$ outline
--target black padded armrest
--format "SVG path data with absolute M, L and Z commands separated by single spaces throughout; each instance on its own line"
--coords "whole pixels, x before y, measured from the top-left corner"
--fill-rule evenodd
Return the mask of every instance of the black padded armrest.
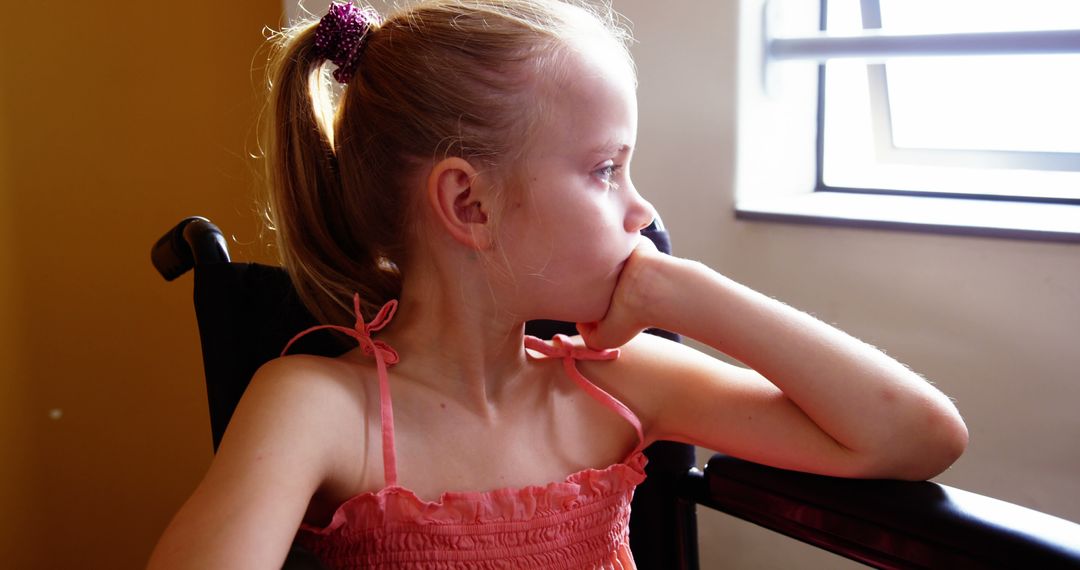
M 700 494 L 695 501 L 860 562 L 884 568 L 1080 568 L 1080 525 L 1009 503 L 935 483 L 876 480 L 854 480 L 819 476 L 771 468 L 718 454 L 711 458 L 703 474 L 692 474 L 690 486 Z

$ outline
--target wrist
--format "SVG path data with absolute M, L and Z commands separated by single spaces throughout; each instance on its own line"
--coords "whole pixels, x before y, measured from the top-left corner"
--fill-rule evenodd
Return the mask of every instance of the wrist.
M 701 263 L 665 254 L 652 256 L 636 270 L 640 272 L 635 280 L 638 285 L 635 292 L 635 305 L 644 327 L 662 329 L 679 333 L 678 312 L 681 305 L 685 304 L 688 284 L 704 267 Z

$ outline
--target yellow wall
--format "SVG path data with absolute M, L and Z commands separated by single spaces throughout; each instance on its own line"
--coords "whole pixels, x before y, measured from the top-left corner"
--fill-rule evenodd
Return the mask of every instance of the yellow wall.
M 206 214 L 236 238 L 234 257 L 260 260 L 267 256 L 258 241 L 253 211 L 254 125 L 261 79 L 256 52 L 263 41 L 261 27 L 279 22 L 279 1 L 153 3 L 124 1 L 111 3 L 71 2 L 50 10 L 28 2 L 21 13 L 9 12 L 0 45 L 0 305 L 0 465 L 0 566 L 15 568 L 141 568 L 163 526 L 205 471 L 211 451 L 196 327 L 190 303 L 191 277 L 165 284 L 148 263 L 150 245 L 184 215 Z

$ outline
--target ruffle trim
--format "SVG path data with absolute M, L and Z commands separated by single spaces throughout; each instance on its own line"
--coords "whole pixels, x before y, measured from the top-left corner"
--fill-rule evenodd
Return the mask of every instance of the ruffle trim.
M 614 548 L 599 554 L 590 550 L 588 544 L 578 544 L 571 548 L 560 548 L 539 553 L 521 555 L 508 548 L 503 556 L 495 558 L 446 560 L 425 558 L 428 552 L 412 552 L 413 556 L 354 556 L 350 554 L 320 561 L 327 569 L 342 570 L 637 570 L 629 545 L 628 539 L 624 537 Z
M 573 518 L 575 509 L 606 498 L 629 493 L 645 479 L 646 456 L 639 450 L 624 461 L 602 469 L 586 469 L 567 476 L 563 481 L 519 488 L 504 488 L 483 492 L 444 492 L 437 501 L 425 501 L 410 490 L 400 486 L 390 486 L 379 491 L 359 494 L 347 500 L 337 508 L 329 524 L 321 528 L 305 523 L 300 526 L 301 534 L 326 536 L 345 526 L 350 534 L 397 524 L 416 525 L 450 525 L 458 528 L 453 533 L 469 532 L 460 525 L 490 525 L 500 523 L 532 523 L 542 526 L 546 523 L 536 519 Z

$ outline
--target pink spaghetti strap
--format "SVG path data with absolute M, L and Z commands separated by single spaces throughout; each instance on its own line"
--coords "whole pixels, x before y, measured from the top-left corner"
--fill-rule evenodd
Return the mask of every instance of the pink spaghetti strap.
M 615 360 L 619 354 L 619 349 L 598 351 L 573 346 L 565 335 L 558 334 L 553 337 L 553 346 L 534 336 L 525 336 L 525 347 L 551 357 L 563 358 L 564 369 L 569 377 L 573 379 L 583 390 L 595 399 L 622 417 L 634 427 L 638 437 L 638 443 L 631 455 L 641 451 L 644 447 L 644 438 L 641 422 L 634 412 L 617 399 L 584 377 L 577 368 L 576 360 Z
M 369 323 L 364 323 L 361 311 L 359 294 L 355 294 L 353 299 L 356 322 L 353 328 L 331 325 L 314 326 L 294 336 L 287 344 L 280 355 L 285 355 L 290 347 L 300 338 L 316 330 L 329 329 L 341 332 L 357 340 L 362 354 L 375 357 L 379 379 L 380 413 L 385 484 L 389 487 L 397 486 L 396 455 L 395 451 L 393 414 L 387 368 L 400 360 L 396 351 L 384 342 L 372 339 L 371 334 L 385 327 L 393 317 L 398 304 L 395 299 L 386 303 Z

